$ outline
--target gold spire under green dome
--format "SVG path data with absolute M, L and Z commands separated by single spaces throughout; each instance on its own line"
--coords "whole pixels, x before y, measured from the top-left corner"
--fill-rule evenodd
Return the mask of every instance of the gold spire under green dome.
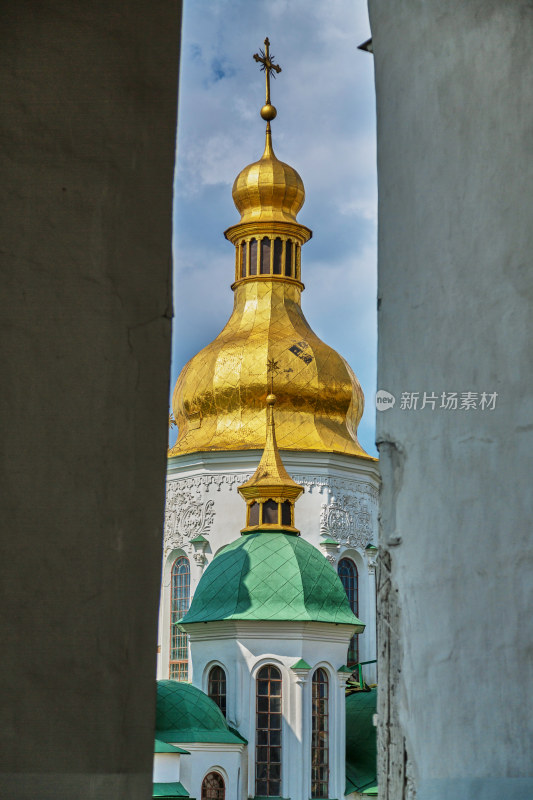
M 270 101 L 270 78 L 281 71 L 270 55 L 267 38 L 264 49 L 254 57 L 266 74 L 266 100 L 260 115 L 267 121 L 265 149 L 262 158 L 242 169 L 234 183 L 233 198 L 242 219 L 224 233 L 236 248 L 233 313 L 225 327 L 215 340 L 190 360 L 180 374 L 173 394 L 173 412 L 178 428 L 178 438 L 168 456 L 195 452 L 262 449 L 268 432 L 264 412 L 268 361 L 277 361 L 283 379 L 277 391 L 276 421 L 279 448 L 288 450 L 343 453 L 371 459 L 357 441 L 357 428 L 363 413 L 364 399 L 360 384 L 345 360 L 316 336 L 303 315 L 299 299 L 304 286 L 301 280 L 301 246 L 311 238 L 312 232 L 295 219 L 305 200 L 304 184 L 295 169 L 275 157 L 272 145 L 271 122 L 278 114 Z

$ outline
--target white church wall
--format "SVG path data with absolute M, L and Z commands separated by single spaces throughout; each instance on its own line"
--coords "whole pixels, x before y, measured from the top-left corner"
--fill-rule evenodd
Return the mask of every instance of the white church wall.
M 180 781 L 180 764 L 181 754 L 175 753 L 154 753 L 153 778 L 153 782 L 176 782 Z M 183 758 L 189 758 L 185 754 Z
M 170 569 L 177 555 L 183 553 L 189 558 L 191 571 L 191 598 L 206 566 L 221 548 L 236 539 L 245 523 L 245 503 L 236 489 L 255 472 L 261 451 L 237 451 L 190 454 L 173 458 L 169 462 L 165 527 L 164 561 L 160 612 L 158 678 L 168 678 L 170 633 Z M 339 552 L 328 559 L 336 569 L 340 555 L 349 550 L 358 566 L 360 595 L 366 616 L 360 611 L 360 617 L 369 630 L 360 636 L 361 652 L 367 661 L 375 657 L 375 603 L 372 599 L 375 590 L 373 570 L 369 570 L 365 550 L 368 544 L 377 542 L 377 506 L 379 483 L 376 461 L 334 454 L 283 451 L 282 457 L 289 474 L 304 486 L 305 492 L 296 505 L 296 525 L 305 539 L 324 552 L 319 543 L 329 536 L 339 542 Z M 208 540 L 205 554 L 196 552 L 190 540 L 201 534 Z
M 193 798 L 200 800 L 202 783 L 206 775 L 213 771 L 217 772 L 222 775 L 225 783 L 227 800 L 244 800 L 248 796 L 246 792 L 247 778 L 247 770 L 246 745 L 214 743 L 180 743 L 181 747 L 190 751 L 190 756 L 185 756 L 182 764 L 181 775 L 181 782 Z
M 449 800 L 529 799 L 533 796 L 532 761 L 531 554 L 533 418 L 532 366 L 533 228 L 531 223 L 532 153 L 533 13 L 530 2 L 487 0 L 406 0 L 391 7 L 389 0 L 370 0 L 377 92 L 379 210 L 379 387 L 396 396 L 395 408 L 378 413 L 378 438 L 383 479 L 380 598 L 379 787 L 381 800 Z M 402 408 L 402 393 L 420 392 L 417 409 Z M 458 408 L 441 408 L 441 393 L 458 393 Z M 481 393 L 498 393 L 494 409 L 481 406 Z M 461 394 L 473 392 L 477 408 L 461 409 Z M 424 392 L 438 396 L 436 407 L 421 408 Z
M 312 677 L 317 667 L 323 667 L 327 673 L 330 691 L 330 754 L 331 764 L 330 797 L 343 797 L 345 770 L 344 748 L 345 734 L 345 691 L 346 673 L 338 673 L 338 669 L 345 664 L 346 652 L 352 629 L 348 626 L 313 623 L 227 623 L 203 623 L 190 633 L 192 662 L 192 683 L 206 692 L 208 671 L 216 664 L 221 665 L 226 671 L 227 719 L 248 740 L 249 775 L 248 792 L 251 797 L 255 794 L 255 715 L 256 675 L 263 665 L 272 664 L 278 667 L 282 676 L 283 738 L 282 785 L 283 797 L 310 798 Z M 302 658 L 311 666 L 309 670 L 292 670 L 293 665 Z

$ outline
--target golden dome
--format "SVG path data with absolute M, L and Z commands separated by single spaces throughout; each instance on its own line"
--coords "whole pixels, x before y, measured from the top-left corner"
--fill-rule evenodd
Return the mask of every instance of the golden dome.
M 239 174 L 234 183 L 232 192 L 234 203 L 241 215 L 241 223 L 259 221 L 296 222 L 296 216 L 303 205 L 305 198 L 305 192 L 303 182 L 296 170 L 289 165 L 277 159 L 272 148 L 270 124 L 267 129 L 265 150 L 261 159 L 245 167 Z
M 266 103 L 261 113 L 267 121 L 265 150 L 261 159 L 242 170 L 233 185 L 233 199 L 242 219 L 224 233 L 236 248 L 233 313 L 225 327 L 215 340 L 189 361 L 180 374 L 173 394 L 173 414 L 178 427 L 178 439 L 168 456 L 175 456 L 191 452 L 263 449 L 267 436 L 267 422 L 264 412 L 270 365 L 276 364 L 276 432 L 279 448 L 285 450 L 331 452 L 370 458 L 357 442 L 357 428 L 363 413 L 364 399 L 360 384 L 345 360 L 316 336 L 305 319 L 300 304 L 301 290 L 301 247 L 313 234 L 295 219 L 305 200 L 304 185 L 296 170 L 276 158 L 272 148 L 270 122 L 277 115 L 270 101 L 269 76 L 282 69 L 271 61 L 266 38 L 264 51 L 253 58 L 262 64 L 266 74 Z
M 200 451 L 263 449 L 266 438 L 265 400 L 269 378 L 267 362 L 273 358 L 279 368 L 275 384 L 277 400 L 276 427 L 278 447 L 283 450 L 332 452 L 369 457 L 358 443 L 356 431 L 364 409 L 363 392 L 357 379 L 344 359 L 316 336 L 305 319 L 300 304 L 301 284 L 279 280 L 245 280 L 235 287 L 234 310 L 225 328 L 215 340 L 190 360 L 179 376 L 173 396 L 173 410 L 179 431 L 178 439 L 169 456 Z

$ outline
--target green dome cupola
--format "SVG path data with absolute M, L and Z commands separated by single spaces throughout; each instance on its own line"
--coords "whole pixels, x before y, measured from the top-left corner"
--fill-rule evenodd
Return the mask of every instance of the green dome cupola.
M 286 533 L 255 532 L 245 535 L 225 547 L 213 560 L 200 580 L 189 610 L 180 622 L 185 629 L 188 624 L 229 620 L 324 622 L 356 626 L 354 633 L 362 633 L 365 627 L 352 612 L 343 586 L 334 568 L 316 548 L 301 537 Z

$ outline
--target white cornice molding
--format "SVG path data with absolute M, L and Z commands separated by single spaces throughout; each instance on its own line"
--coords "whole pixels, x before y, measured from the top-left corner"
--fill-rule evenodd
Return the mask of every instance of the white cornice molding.
M 261 640 L 265 642 L 278 640 L 327 641 L 333 643 L 348 643 L 356 627 L 355 625 L 331 623 L 279 621 L 242 621 L 228 620 L 224 621 L 201 623 L 191 623 L 183 627 L 190 638 L 190 642 L 213 641 L 228 639 L 240 639 Z
M 226 752 L 231 752 L 240 753 L 247 746 L 244 742 L 232 744 L 231 743 L 209 742 L 168 742 L 171 744 L 193 752 L 211 751 Z
M 334 476 L 342 478 L 353 479 L 354 473 L 358 472 L 361 478 L 365 477 L 378 489 L 380 481 L 378 462 L 358 456 L 310 451 L 292 451 L 282 450 L 281 454 L 284 463 L 289 472 L 297 473 L 302 469 L 307 472 L 310 467 L 317 476 Z M 168 478 L 194 472 L 210 474 L 217 471 L 255 471 L 262 454 L 262 450 L 243 450 L 239 451 L 223 451 L 191 453 L 168 458 Z

